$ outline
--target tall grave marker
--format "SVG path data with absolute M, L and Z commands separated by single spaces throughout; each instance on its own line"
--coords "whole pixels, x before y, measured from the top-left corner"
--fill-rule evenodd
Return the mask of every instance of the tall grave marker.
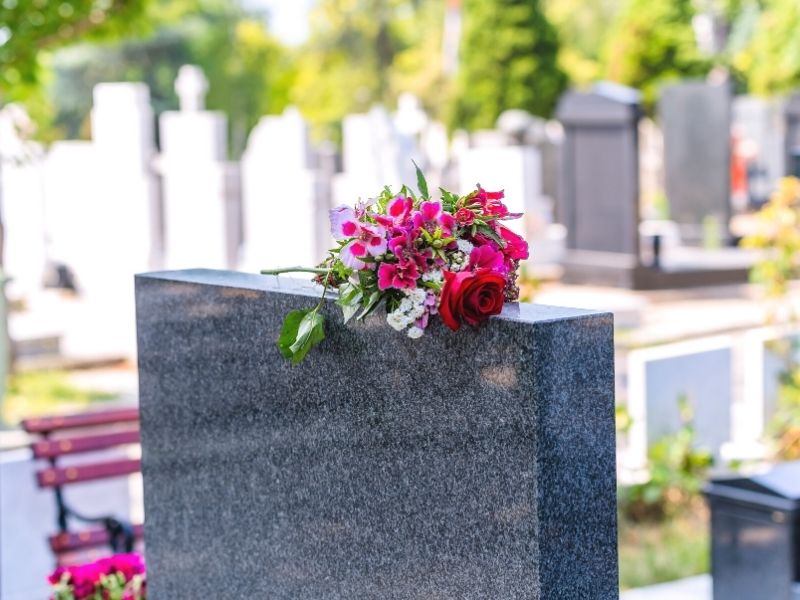
M 670 217 L 679 224 L 683 241 L 700 245 L 710 226 L 717 225 L 721 239 L 727 239 L 729 235 L 728 225 L 731 215 L 730 188 L 731 134 L 731 92 L 728 84 L 710 84 L 703 82 L 687 82 L 665 87 L 658 106 L 664 136 L 666 192 L 670 208 Z
M 639 186 L 638 143 L 638 125 L 641 114 L 638 91 L 609 84 L 597 87 L 591 93 L 569 92 L 561 98 L 557 111 L 558 118 L 564 128 L 561 195 L 559 206 L 559 219 L 567 228 L 567 258 L 565 262 L 565 275 L 568 280 L 579 282 L 611 282 L 617 285 L 630 286 L 638 263 Z

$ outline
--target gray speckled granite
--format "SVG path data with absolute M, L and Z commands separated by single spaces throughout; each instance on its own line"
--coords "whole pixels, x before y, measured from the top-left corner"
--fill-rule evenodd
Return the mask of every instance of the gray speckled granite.
M 137 276 L 137 311 L 149 591 L 155 600 L 192 599 L 466 599 L 617 600 L 617 585 L 612 317 L 608 314 L 533 305 L 510 306 L 480 330 L 448 331 L 438 323 L 419 341 L 397 334 L 377 315 L 365 323 L 344 326 L 331 306 L 327 340 L 294 368 L 280 357 L 275 342 L 286 311 L 312 305 L 314 290 L 293 280 L 218 271 L 195 270 Z

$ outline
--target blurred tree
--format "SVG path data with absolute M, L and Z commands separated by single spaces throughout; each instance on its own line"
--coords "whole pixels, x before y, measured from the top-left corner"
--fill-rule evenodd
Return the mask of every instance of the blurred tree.
M 430 108 L 437 108 L 436 86 L 441 80 L 440 40 L 443 10 L 442 3 L 434 0 L 320 0 L 311 17 L 311 37 L 299 53 L 296 79 L 290 98 L 316 127 L 318 134 L 336 137 L 335 131 L 341 118 L 351 112 L 364 112 L 377 101 L 392 106 L 400 90 L 420 93 Z
M 740 43 L 733 56 L 733 66 L 745 76 L 750 91 L 757 94 L 770 95 L 791 91 L 800 85 L 800 36 L 796 35 L 800 27 L 800 3 L 796 0 L 764 0 L 760 12 L 756 3 L 748 5 L 750 21 L 744 25 L 752 23 L 749 37 Z
M 559 62 L 572 82 L 580 84 L 593 82 L 601 75 L 601 52 L 620 9 L 621 0 L 595 0 L 591 3 L 584 0 L 546 0 L 546 13 L 548 18 L 558 30 L 560 43 Z
M 203 0 L 182 0 L 183 7 L 168 3 L 172 13 L 161 13 L 150 22 L 154 32 L 149 37 L 104 44 L 83 44 L 59 51 L 54 58 L 52 83 L 49 87 L 50 96 L 56 108 L 54 124 L 60 137 L 84 137 L 88 135 L 88 120 L 93 86 L 102 81 L 144 81 L 150 89 L 153 106 L 157 113 L 178 107 L 173 85 L 179 67 L 184 64 L 195 64 L 203 68 L 210 82 L 207 104 L 209 109 L 222 110 L 229 116 L 230 148 L 233 156 L 238 156 L 244 147 L 247 134 L 263 114 L 279 112 L 286 106 L 294 72 L 290 55 L 269 32 L 264 20 L 246 13 L 231 3 Z
M 40 72 L 40 63 L 43 52 L 89 37 L 97 39 L 107 36 L 118 36 L 135 28 L 141 23 L 139 19 L 144 13 L 148 0 L 6 0 L 0 4 L 0 90 L 7 98 L 18 87 L 23 88 L 37 83 Z
M 567 77 L 557 64 L 559 45 L 557 32 L 547 19 L 539 0 L 464 0 L 464 28 L 460 52 L 460 63 L 450 120 L 451 126 L 466 128 L 470 130 L 493 127 L 497 118 L 504 110 L 514 108 L 523 109 L 537 115 L 550 116 L 567 83 Z
M 657 98 L 658 87 L 666 81 L 703 76 L 710 70 L 710 61 L 702 56 L 698 48 L 692 22 L 695 13 L 692 0 L 628 0 L 617 21 L 605 51 L 606 75 L 609 79 L 641 90 L 647 107 L 652 108 Z

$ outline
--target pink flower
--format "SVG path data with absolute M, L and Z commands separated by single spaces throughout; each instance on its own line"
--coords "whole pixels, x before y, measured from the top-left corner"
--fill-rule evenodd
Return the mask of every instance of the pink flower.
M 442 233 L 446 236 L 450 236 L 455 225 L 455 219 L 451 214 L 442 212 L 442 208 L 440 202 L 423 202 L 420 206 L 420 210 L 413 214 L 413 223 L 415 228 L 419 229 L 423 228 L 432 233 L 438 228 L 442 228 Z
M 466 208 L 460 208 L 455 214 L 455 219 L 457 223 L 461 226 L 469 226 L 473 224 L 475 219 L 475 215 L 473 211 Z
M 477 199 L 482 208 L 485 215 L 494 215 L 500 217 L 508 216 L 509 210 L 501 200 L 504 198 L 504 192 L 503 190 L 496 192 L 488 192 L 479 186 L 478 191 Z
M 488 245 L 476 246 L 470 253 L 469 262 L 469 266 L 471 270 L 475 270 L 484 269 L 501 272 L 506 272 L 505 257 L 503 252 L 499 251 Z
M 527 242 L 520 236 L 506 227 L 502 226 L 498 226 L 497 231 L 506 243 L 503 252 L 507 258 L 514 260 L 523 260 L 529 258 L 529 251 Z
M 374 215 L 375 220 L 386 227 L 402 227 L 407 225 L 413 208 L 413 202 L 411 198 L 399 196 L 389 202 L 387 206 L 387 215 Z
M 389 263 L 383 262 L 378 269 L 378 286 L 380 290 L 385 290 L 390 288 L 401 289 L 412 289 L 416 287 L 419 272 L 416 263 L 412 261 L 403 261 L 396 263 Z
M 362 269 L 366 267 L 366 263 L 362 259 L 368 255 L 378 256 L 386 252 L 387 245 L 385 228 L 378 224 L 369 224 L 363 223 L 357 219 L 355 211 L 351 208 L 342 206 L 331 210 L 330 214 L 331 226 L 331 233 L 335 239 L 340 240 L 353 238 L 341 248 L 340 255 L 342 262 L 347 266 L 354 269 Z

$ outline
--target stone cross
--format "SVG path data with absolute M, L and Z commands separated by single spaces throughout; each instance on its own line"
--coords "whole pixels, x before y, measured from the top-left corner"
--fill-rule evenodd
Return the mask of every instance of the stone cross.
M 194 65 L 184 65 L 180 67 L 175 83 L 175 90 L 179 100 L 180 110 L 188 112 L 202 111 L 205 107 L 205 99 L 208 89 L 208 81 L 200 68 Z

